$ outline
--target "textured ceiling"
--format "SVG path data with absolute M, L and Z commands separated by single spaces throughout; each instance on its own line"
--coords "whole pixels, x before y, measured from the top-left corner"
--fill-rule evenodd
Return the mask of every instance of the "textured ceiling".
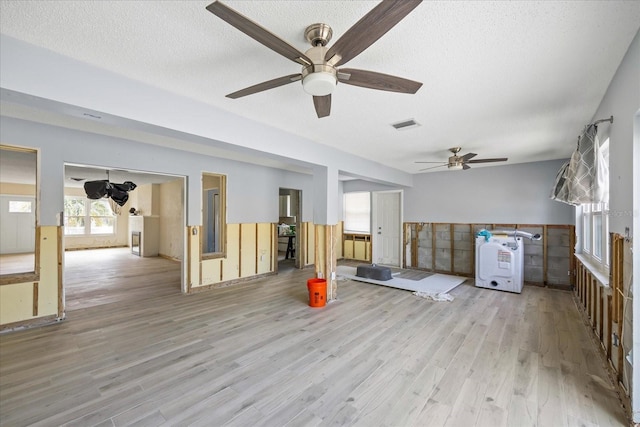
M 457 1 L 425 2 L 367 50 L 346 66 L 401 76 L 425 83 L 416 95 L 390 93 L 339 84 L 334 92 L 331 117 L 317 119 L 311 99 L 297 83 L 235 100 L 224 98 L 226 94 L 260 82 L 301 71 L 299 66 L 279 56 L 205 10 L 208 1 L 1 1 L 0 28 L 4 34 L 181 95 L 187 96 L 223 109 L 408 172 L 416 172 L 423 166 L 414 164 L 415 160 L 446 161 L 448 148 L 458 145 L 483 157 L 508 157 L 512 163 L 569 157 L 580 129 L 591 119 L 640 24 L 640 1 L 517 1 L 511 2 Z M 302 34 L 311 23 L 324 22 L 333 27 L 334 41 L 378 3 L 373 1 L 229 1 L 225 3 L 303 51 L 309 47 Z M 412 118 L 422 126 L 398 132 L 390 124 Z

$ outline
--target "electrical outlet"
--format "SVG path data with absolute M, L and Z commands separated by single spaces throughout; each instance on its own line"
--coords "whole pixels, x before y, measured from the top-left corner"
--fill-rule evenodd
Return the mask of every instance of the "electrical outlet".
M 336 280 L 336 272 L 334 271 L 335 272 L 331 272 L 331 280 Z

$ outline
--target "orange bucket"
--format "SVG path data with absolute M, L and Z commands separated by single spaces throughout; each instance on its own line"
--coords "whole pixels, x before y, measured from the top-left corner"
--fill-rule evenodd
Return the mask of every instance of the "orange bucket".
M 314 307 L 324 307 L 326 303 L 326 299 L 327 289 L 326 279 L 317 278 L 307 279 L 307 285 L 309 293 L 309 306 Z

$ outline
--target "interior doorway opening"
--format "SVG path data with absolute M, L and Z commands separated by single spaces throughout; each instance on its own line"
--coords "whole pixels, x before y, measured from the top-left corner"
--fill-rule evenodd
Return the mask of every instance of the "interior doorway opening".
M 279 217 L 277 231 L 278 229 L 278 271 L 282 271 L 288 269 L 301 268 L 300 253 L 300 248 L 301 244 L 300 237 L 301 224 L 302 202 L 302 190 L 279 188 Z
M 67 311 L 91 307 L 114 302 L 131 302 L 143 293 L 157 296 L 185 292 L 186 226 L 186 177 L 103 167 L 72 164 L 66 164 L 64 186 L 64 298 Z M 108 193 L 102 198 L 85 190 L 85 182 L 105 181 L 114 186 L 126 182 L 134 183 L 135 187 L 123 195 L 113 196 Z

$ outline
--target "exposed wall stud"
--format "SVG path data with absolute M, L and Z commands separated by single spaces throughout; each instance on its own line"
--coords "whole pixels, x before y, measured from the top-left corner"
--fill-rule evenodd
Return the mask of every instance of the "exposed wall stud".
M 38 282 L 34 282 L 33 285 L 33 309 L 32 313 L 33 317 L 37 317 L 38 315 L 38 302 L 39 298 L 38 291 Z

